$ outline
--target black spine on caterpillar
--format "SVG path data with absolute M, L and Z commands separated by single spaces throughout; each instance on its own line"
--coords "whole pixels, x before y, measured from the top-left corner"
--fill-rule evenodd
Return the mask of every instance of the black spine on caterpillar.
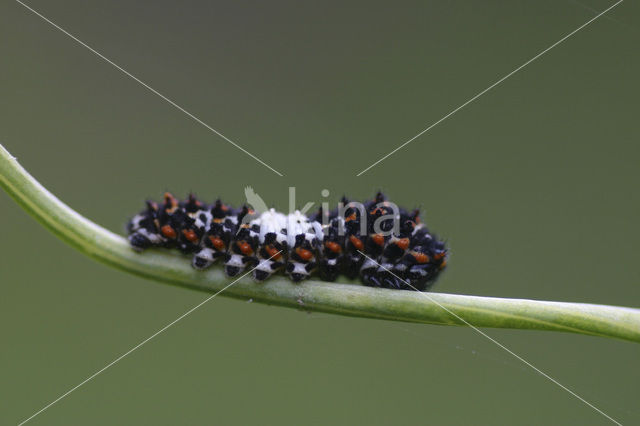
M 351 278 L 359 277 L 364 285 L 385 288 L 423 291 L 429 289 L 446 265 L 447 249 L 444 243 L 431 234 L 420 220 L 418 210 L 408 211 L 397 207 L 380 193 L 365 203 L 351 203 L 343 198 L 343 213 L 337 209 L 327 212 L 320 210 L 310 218 L 298 212 L 287 215 L 272 210 L 256 215 L 248 206 L 235 210 L 219 200 L 208 206 L 192 195 L 182 202 L 166 192 L 162 204 L 147 200 L 145 209 L 130 220 L 127 226 L 131 246 L 138 252 L 150 247 L 175 248 L 186 254 L 193 254 L 192 264 L 195 269 L 206 269 L 219 259 L 223 259 L 225 273 L 232 278 L 251 268 L 254 279 L 261 283 L 275 273 L 285 272 L 293 282 L 299 282 L 315 274 L 325 281 L 335 281 L 341 273 Z

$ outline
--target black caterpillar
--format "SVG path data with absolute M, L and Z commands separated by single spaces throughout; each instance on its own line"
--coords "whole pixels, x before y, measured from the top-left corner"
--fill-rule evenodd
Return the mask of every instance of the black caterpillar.
M 139 252 L 149 247 L 177 248 L 185 254 L 194 253 L 192 264 L 195 269 L 205 269 L 219 259 L 224 259 L 224 271 L 230 278 L 238 275 L 248 268 L 255 268 L 252 272 L 254 280 L 261 282 L 277 271 L 283 271 L 296 283 L 315 273 L 323 280 L 334 281 L 341 273 L 352 279 L 359 276 L 364 285 L 385 288 L 423 291 L 429 289 L 441 271 L 446 267 L 447 249 L 444 243 L 431 234 L 420 220 L 418 210 L 410 211 L 397 208 L 379 192 L 373 200 L 362 203 L 351 203 L 343 198 L 340 208 L 329 211 L 321 209 L 308 217 L 297 211 L 288 215 L 277 212 L 273 209 L 257 214 L 246 205 L 236 210 L 218 200 L 209 206 L 192 195 L 180 203 L 171 193 L 165 193 L 163 204 L 147 201 L 145 210 L 132 218 L 127 225 L 131 247 Z

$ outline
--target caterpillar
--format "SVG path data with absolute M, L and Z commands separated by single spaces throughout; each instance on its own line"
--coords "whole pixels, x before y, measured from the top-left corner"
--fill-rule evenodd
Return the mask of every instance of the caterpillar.
M 317 212 L 308 216 L 298 211 L 286 214 L 271 209 L 258 213 L 248 206 L 234 208 L 218 200 L 211 204 L 204 204 L 192 194 L 180 202 L 170 193 L 165 193 L 162 202 L 147 201 L 145 209 L 131 219 L 127 224 L 128 240 L 133 250 L 140 251 L 150 247 L 161 247 L 180 250 L 183 254 L 192 254 L 192 266 L 202 271 L 219 260 L 224 261 L 224 273 L 233 278 L 250 268 L 254 281 L 263 282 L 276 273 L 283 272 L 294 282 L 299 282 L 315 274 L 322 280 L 334 282 L 341 273 L 351 279 L 359 277 L 363 285 L 382 288 L 427 291 L 447 264 L 448 250 L 445 243 L 429 232 L 425 224 L 421 222 L 418 209 L 411 211 L 397 207 L 381 193 L 363 203 L 354 203 L 343 197 L 338 208 L 332 210 L 320 208 Z

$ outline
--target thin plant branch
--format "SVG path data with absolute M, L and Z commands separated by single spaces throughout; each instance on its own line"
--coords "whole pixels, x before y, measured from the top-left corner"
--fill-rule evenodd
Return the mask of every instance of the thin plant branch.
M 299 309 L 359 317 L 443 325 L 466 325 L 459 318 L 476 327 L 488 327 L 560 331 L 623 339 L 640 343 L 640 309 L 604 305 L 487 297 L 438 293 L 430 293 L 428 298 L 418 292 L 371 288 L 356 284 L 307 281 L 297 284 L 282 276 L 274 276 L 264 283 L 255 283 L 249 278 L 244 278 L 224 291 L 221 295 L 262 303 Z M 206 271 L 194 270 L 187 259 L 180 254 L 153 248 L 141 254 L 132 251 L 126 239 L 90 221 L 59 200 L 26 171 L 4 147 L 0 144 L 0 186 L 24 209 L 58 237 L 91 258 L 133 274 L 161 282 L 210 293 L 218 292 L 230 283 L 220 267 L 214 267 Z

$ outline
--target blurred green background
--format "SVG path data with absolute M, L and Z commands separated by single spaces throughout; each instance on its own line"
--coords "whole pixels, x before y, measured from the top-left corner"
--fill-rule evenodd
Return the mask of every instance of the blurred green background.
M 146 197 L 159 197 L 166 188 L 182 196 L 191 190 L 210 200 L 218 195 L 238 205 L 248 184 L 275 207 L 287 208 L 287 187 L 296 185 L 299 204 L 321 200 L 320 191 L 329 188 L 333 204 L 344 194 L 363 199 L 381 187 L 399 204 L 424 207 L 429 225 L 451 243 L 450 267 L 434 290 L 456 293 L 640 306 L 638 243 L 640 237 L 638 180 L 639 10 L 637 2 L 624 3 L 360 177 L 354 175 L 612 4 L 608 1 L 419 2 L 223 3 L 207 1 L 113 2 L 31 0 L 28 4 L 285 175 L 277 176 L 15 2 L 0 4 L 0 140 L 37 179 L 64 201 L 98 223 L 118 232 Z M 606 419 L 470 329 L 417 325 L 323 315 L 216 298 L 30 422 L 35 425 L 190 424 L 608 424 Z M 53 237 L 1 192 L 0 319 L 0 423 L 15 425 L 208 296 L 147 281 L 93 262 Z M 623 424 L 639 423 L 640 345 L 615 340 L 534 331 L 486 330 L 492 336 Z

